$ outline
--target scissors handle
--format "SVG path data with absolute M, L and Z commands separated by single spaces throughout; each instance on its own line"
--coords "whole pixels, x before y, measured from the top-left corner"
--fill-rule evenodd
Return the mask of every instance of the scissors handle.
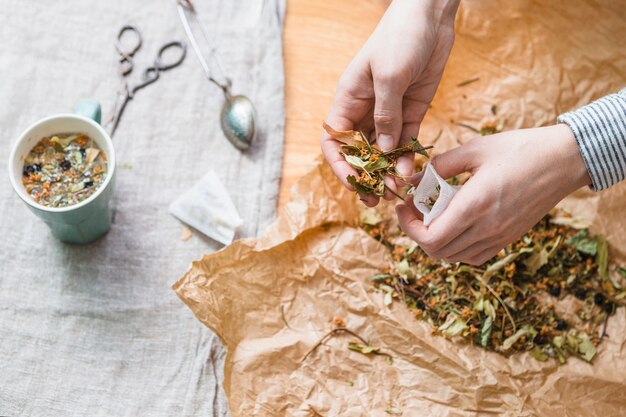
M 141 47 L 143 41 L 141 33 L 137 28 L 131 25 L 125 25 L 119 30 L 115 44 L 115 47 L 120 56 L 119 61 L 119 71 L 122 76 L 126 76 L 132 72 L 133 66 L 132 58 Z M 125 33 L 132 33 L 134 37 L 134 42 L 130 44 L 130 48 L 124 46 L 122 42 Z
M 186 45 L 179 41 L 173 41 L 162 46 L 159 51 L 153 65 L 145 70 L 142 82 L 133 87 L 132 92 L 133 95 L 139 90 L 153 83 L 158 80 L 161 71 L 166 71 L 180 65 L 183 61 L 186 55 Z M 177 50 L 178 56 L 176 56 L 170 61 L 166 61 L 165 54 L 168 49 L 173 49 Z
M 174 68 L 180 65 L 184 60 L 186 56 L 186 44 L 182 42 L 178 41 L 173 41 L 166 44 L 161 47 L 157 55 L 157 60 L 156 58 L 155 65 L 162 71 L 166 71 L 170 69 Z M 169 58 L 172 60 L 168 62 L 165 54 L 168 49 L 173 49 L 177 50 L 178 56 L 174 56 L 175 59 Z

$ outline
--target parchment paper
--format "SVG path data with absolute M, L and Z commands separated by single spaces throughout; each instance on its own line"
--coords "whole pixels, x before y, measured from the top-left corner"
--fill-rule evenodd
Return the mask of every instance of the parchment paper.
M 385 249 L 354 225 L 361 206 L 337 181 L 323 162 L 295 184 L 292 201 L 277 222 L 260 240 L 242 240 L 195 263 L 173 288 L 199 319 L 219 335 L 227 348 L 224 385 L 233 416 L 388 416 L 398 412 L 405 416 L 622 416 L 626 414 L 626 311 L 621 307 L 609 321 L 606 337 L 592 365 L 572 357 L 564 367 L 554 361 L 540 362 L 523 353 L 506 358 L 471 345 L 462 345 L 431 335 L 428 324 L 416 320 L 400 302 L 385 308 L 382 295 L 374 292 L 370 277 L 388 265 Z M 464 1 L 457 22 L 457 42 L 441 87 L 422 130 L 422 144 L 442 133 L 436 145 L 438 153 L 466 140 L 475 134 L 455 124 L 460 122 L 479 127 L 483 121 L 497 121 L 506 129 L 553 124 L 557 114 L 619 89 L 625 81 L 623 4 L 617 1 L 537 2 Z M 606 234 L 613 257 L 619 262 L 626 260 L 626 230 L 623 209 L 626 199 L 626 184 L 598 194 L 582 189 L 562 203 L 576 215 L 592 221 L 592 231 Z M 346 349 L 351 336 L 337 336 L 318 348 L 303 363 L 302 358 L 329 329 L 333 315 L 344 318 L 346 325 L 393 356 L 395 362 L 389 366 L 382 357 L 368 357 Z M 480 80 L 459 88 L 456 84 L 477 76 Z M 496 117 L 490 112 L 493 104 L 498 106 Z

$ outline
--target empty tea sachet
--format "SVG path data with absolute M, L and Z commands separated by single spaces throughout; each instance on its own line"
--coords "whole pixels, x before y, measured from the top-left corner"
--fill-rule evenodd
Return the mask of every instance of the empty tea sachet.
M 180 220 L 211 238 L 225 245 L 230 244 L 233 240 L 236 232 L 242 221 L 226 189 L 214 172 L 209 171 L 190 189 L 172 203 L 169 208 L 170 213 Z
M 436 218 L 442 214 L 449 204 L 453 197 L 460 187 L 450 185 L 439 175 L 431 164 L 426 164 L 425 172 L 419 184 L 415 187 L 410 189 L 407 193 L 413 195 L 413 202 L 415 206 L 424 216 L 423 222 L 426 227 Z

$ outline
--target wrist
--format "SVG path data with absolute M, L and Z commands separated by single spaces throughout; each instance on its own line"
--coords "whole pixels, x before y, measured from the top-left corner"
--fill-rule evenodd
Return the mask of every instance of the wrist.
M 552 141 L 555 146 L 555 150 L 558 154 L 556 161 L 560 161 L 561 166 L 564 170 L 563 174 L 563 180 L 567 181 L 569 188 L 569 193 L 581 187 L 590 185 L 592 181 L 585 163 L 573 133 L 568 125 L 562 123 L 543 129 L 550 129 L 548 133 L 550 137 L 546 139 Z
M 402 5 L 402 7 L 406 7 L 407 12 L 411 12 L 417 17 L 424 15 L 430 15 L 434 21 L 440 24 L 453 24 L 460 1 L 461 0 L 424 0 L 420 1 L 412 0 L 393 0 L 393 4 Z

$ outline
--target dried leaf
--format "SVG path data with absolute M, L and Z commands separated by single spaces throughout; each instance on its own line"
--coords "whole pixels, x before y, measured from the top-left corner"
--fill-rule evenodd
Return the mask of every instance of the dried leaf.
M 356 178 L 352 175 L 349 175 L 346 179 L 349 184 L 354 187 L 356 192 L 363 195 L 371 193 L 373 189 L 364 185 L 363 184 L 358 182 Z
M 596 243 L 596 262 L 598 266 L 598 272 L 601 278 L 607 278 L 608 274 L 608 245 L 606 239 L 602 235 L 597 235 L 594 239 Z
M 536 359 L 543 362 L 548 360 L 550 358 L 537 346 L 536 346 L 530 351 L 530 355 Z
M 501 351 L 506 351 L 510 349 L 514 344 L 524 336 L 530 335 L 532 331 L 534 331 L 533 327 L 528 326 L 524 326 L 511 336 L 504 340 L 501 347 Z
M 377 353 L 381 350 L 379 349 L 381 348 L 368 345 L 366 345 L 356 342 L 349 342 L 348 347 L 348 349 L 361 353 L 365 355 L 371 354 L 373 353 Z
M 416 275 L 414 271 L 411 267 L 406 259 L 403 259 L 403 260 L 397 263 L 396 262 L 395 268 L 399 275 L 404 278 L 412 278 Z
M 535 275 L 538 270 L 547 263 L 549 258 L 548 251 L 544 248 L 536 248 L 532 255 L 527 258 L 524 262 L 528 270 L 531 275 Z
M 365 208 L 359 213 L 359 217 L 360 223 L 366 225 L 375 226 L 380 223 L 383 219 L 381 214 L 377 210 L 373 208 Z
M 490 265 L 482 276 L 482 281 L 486 284 L 488 283 L 490 278 L 499 271 L 507 265 L 516 260 L 520 254 L 517 252 L 513 252 L 496 262 Z
M 491 316 L 487 316 L 487 317 L 484 322 L 482 327 L 481 332 L 480 344 L 483 346 L 487 346 L 492 330 L 492 328 L 493 320 Z
M 58 136 L 52 136 L 50 140 L 50 142 L 58 144 L 64 148 L 66 147 L 74 140 L 79 136 L 77 135 L 69 135 L 63 138 L 59 138 Z
M 100 152 L 100 150 L 95 148 L 87 148 L 86 150 L 86 154 L 85 161 L 86 165 L 90 165 L 97 157 Z
M 583 337 L 580 341 L 578 348 L 579 353 L 583 356 L 581 357 L 588 362 L 591 362 L 596 353 L 596 349 L 592 342 L 587 337 Z
M 426 150 L 433 147 L 423 147 L 414 137 L 408 144 L 384 153 L 378 146 L 370 144 L 363 133 L 355 131 L 337 131 L 324 123 L 324 127 L 329 134 L 342 143 L 341 148 L 341 153 L 347 163 L 357 171 L 357 176 L 349 175 L 346 179 L 360 195 L 373 194 L 381 198 L 388 191 L 403 200 L 405 199 L 394 190 L 385 186 L 384 180 L 385 176 L 401 177 L 395 169 L 396 159 L 407 152 L 417 152 L 427 156 Z
M 374 282 L 382 282 L 389 278 L 391 278 L 394 276 L 390 274 L 378 274 L 369 279 L 371 279 Z
M 349 164 L 354 168 L 365 170 L 365 166 L 369 163 L 365 161 L 364 161 L 360 158 L 356 156 L 349 155 L 343 154 L 344 157 L 348 163 Z
M 597 241 L 594 239 L 588 239 L 588 230 L 581 230 L 575 234 L 567 240 L 567 244 L 580 252 L 591 256 L 595 256 L 597 252 Z
M 377 160 L 366 163 L 368 164 L 363 168 L 368 172 L 373 172 L 386 169 L 386 168 L 390 167 L 390 161 L 386 158 L 381 156 L 375 159 Z
M 459 336 L 464 330 L 468 328 L 466 322 L 462 320 L 459 316 L 453 313 L 450 313 L 445 323 L 438 328 L 441 333 L 449 337 Z
M 323 127 L 326 132 L 336 140 L 350 146 L 357 146 L 369 143 L 364 135 L 359 131 L 338 131 L 334 129 L 324 122 Z

